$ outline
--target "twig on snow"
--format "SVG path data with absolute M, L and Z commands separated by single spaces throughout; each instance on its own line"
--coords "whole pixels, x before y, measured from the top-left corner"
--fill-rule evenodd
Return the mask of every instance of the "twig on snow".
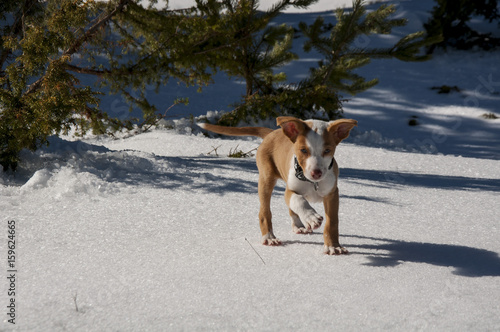
M 258 256 L 260 258 L 264 265 L 266 264 L 262 257 L 261 256 L 256 250 L 253 246 L 248 240 L 246 237 L 245 239 L 253 250 Z

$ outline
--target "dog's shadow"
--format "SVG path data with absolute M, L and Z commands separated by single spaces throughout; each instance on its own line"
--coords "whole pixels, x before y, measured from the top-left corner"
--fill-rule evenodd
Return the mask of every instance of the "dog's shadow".
M 500 276 L 500 256 L 495 252 L 466 246 L 418 242 L 412 242 L 355 235 L 343 235 L 342 238 L 361 239 L 378 242 L 373 244 L 356 244 L 346 245 L 346 247 L 351 249 L 351 254 L 359 254 L 368 256 L 369 262 L 365 264 L 369 266 L 384 267 L 394 267 L 406 262 L 422 263 L 438 266 L 454 267 L 453 273 L 457 275 L 471 277 L 494 276 Z M 355 248 L 369 250 L 367 251 L 357 251 L 352 249 Z
M 367 256 L 369 261 L 363 265 L 378 267 L 394 267 L 409 262 L 427 264 L 454 268 L 453 274 L 468 277 L 500 276 L 500 257 L 498 253 L 491 251 L 466 246 L 420 242 L 414 242 L 388 239 L 355 235 L 342 235 L 341 238 L 346 239 L 356 239 L 367 240 L 370 242 L 365 244 L 343 242 L 351 255 L 360 255 Z M 316 242 L 310 241 L 293 240 L 285 242 L 284 245 L 300 244 L 305 244 L 324 245 L 321 241 Z

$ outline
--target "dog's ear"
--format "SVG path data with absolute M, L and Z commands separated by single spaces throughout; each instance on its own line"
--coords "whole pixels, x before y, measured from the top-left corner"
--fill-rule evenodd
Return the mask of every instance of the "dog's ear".
M 298 135 L 304 132 L 306 124 L 301 120 L 298 119 L 294 117 L 284 116 L 286 117 L 278 117 L 277 120 L 277 125 L 282 127 L 283 130 L 286 136 L 290 138 L 291 141 L 295 143 L 296 140 Z
M 330 122 L 328 128 L 328 132 L 333 135 L 334 135 L 334 139 L 336 142 L 338 144 L 349 136 L 350 131 L 352 130 L 354 126 L 357 126 L 357 122 L 356 120 L 348 119 L 341 119 L 334 121 Z

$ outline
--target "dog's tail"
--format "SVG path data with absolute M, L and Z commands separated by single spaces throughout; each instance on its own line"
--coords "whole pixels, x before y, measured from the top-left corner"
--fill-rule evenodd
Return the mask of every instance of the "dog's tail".
M 255 136 L 263 138 L 273 131 L 272 129 L 263 127 L 230 127 L 214 125 L 206 123 L 197 123 L 200 127 L 206 130 L 220 134 L 232 136 Z

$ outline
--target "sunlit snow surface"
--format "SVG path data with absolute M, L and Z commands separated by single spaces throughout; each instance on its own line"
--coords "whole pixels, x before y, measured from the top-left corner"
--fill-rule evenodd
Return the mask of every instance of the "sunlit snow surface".
M 275 234 L 285 243 L 280 247 L 264 247 L 259 241 L 256 157 L 236 159 L 226 157 L 231 150 L 251 151 L 259 146 L 260 139 L 247 138 L 235 139 L 209 138 L 182 116 L 217 115 L 211 111 L 229 110 L 227 100 L 242 93 L 231 89 L 239 85 L 222 77 L 200 95 L 190 91 L 191 104 L 157 128 L 147 133 L 121 135 L 116 139 L 98 137 L 74 138 L 51 138 L 49 146 L 34 153 L 25 151 L 17 174 L 0 174 L 0 235 L 1 269 L 7 274 L 7 220 L 17 221 L 17 315 L 15 327 L 7 322 L 7 281 L 1 282 L 0 306 L 5 307 L 0 329 L 26 331 L 296 331 L 375 331 L 380 330 L 491 331 L 500 330 L 500 245 L 499 239 L 500 155 L 500 120 L 483 119 L 482 113 L 499 113 L 500 91 L 499 52 L 440 52 L 429 62 L 376 61 L 361 70 L 366 77 L 380 77 L 380 84 L 346 102 L 344 117 L 359 119 L 359 128 L 337 148 L 336 158 L 340 168 L 340 220 L 341 242 L 351 253 L 345 256 L 324 256 L 321 229 L 310 235 L 294 235 L 283 196 L 285 184 L 278 181 L 272 201 Z M 420 29 L 433 3 L 429 1 L 397 2 L 400 14 L 414 19 L 401 33 Z M 306 59 L 284 68 L 290 77 L 307 73 Z M 443 85 L 458 86 L 461 91 L 443 95 L 430 88 Z M 314 14 L 286 14 L 283 19 L 313 20 Z M 151 96 L 166 105 L 169 93 Z M 383 38 L 358 42 L 383 43 Z M 419 125 L 407 126 L 415 115 Z M 324 213 L 321 205 L 313 206 Z

